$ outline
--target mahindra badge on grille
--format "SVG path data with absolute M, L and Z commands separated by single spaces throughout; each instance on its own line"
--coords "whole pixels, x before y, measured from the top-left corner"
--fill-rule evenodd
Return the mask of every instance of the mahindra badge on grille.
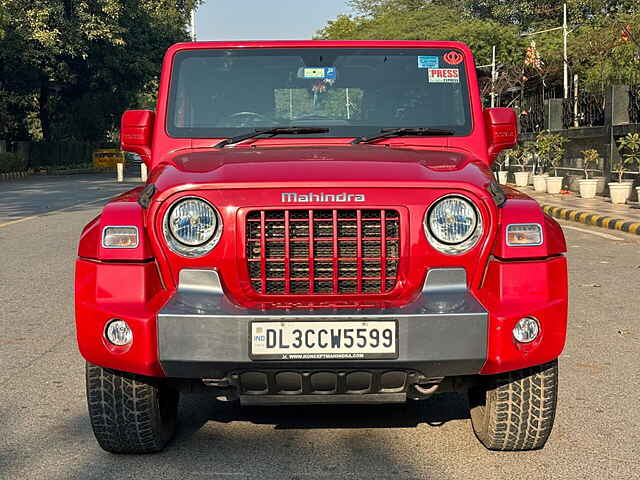
M 324 202 L 336 202 L 340 203 L 357 202 L 365 202 L 365 194 L 355 194 L 343 192 L 336 194 L 329 194 L 322 192 L 316 193 L 308 192 L 310 193 L 281 192 L 281 203 L 301 203 Z

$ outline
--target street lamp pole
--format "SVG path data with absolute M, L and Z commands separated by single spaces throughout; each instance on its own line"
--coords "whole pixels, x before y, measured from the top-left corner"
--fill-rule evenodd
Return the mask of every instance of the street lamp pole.
M 564 99 L 568 99 L 568 90 L 569 86 L 568 81 L 568 48 L 567 50 L 568 40 L 567 10 L 567 5 L 568 4 L 564 3 L 563 8 L 563 62 L 564 66 L 563 70 L 564 94 Z
M 496 68 L 496 46 L 494 45 L 492 49 L 492 62 L 491 85 L 491 108 L 495 108 L 495 99 L 496 95 L 495 88 L 495 84 L 497 75 Z
M 196 31 L 196 9 L 195 5 L 191 12 L 191 23 L 190 27 L 191 35 L 191 39 L 194 43 L 195 42 L 197 38 Z
M 495 91 L 495 83 L 497 79 L 497 75 L 496 52 L 496 47 L 494 44 L 492 47 L 492 64 L 482 65 L 476 66 L 476 68 L 484 68 L 491 67 L 491 90 L 490 94 L 491 100 L 491 108 L 495 107 L 495 102 L 496 104 L 495 98 L 497 95 Z

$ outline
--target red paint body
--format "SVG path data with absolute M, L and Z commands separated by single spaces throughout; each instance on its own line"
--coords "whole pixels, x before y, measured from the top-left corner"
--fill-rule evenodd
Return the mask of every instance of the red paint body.
M 489 166 L 499 151 L 512 145 L 515 137 L 515 117 L 509 109 L 482 110 L 472 55 L 465 45 L 453 42 L 329 42 L 303 41 L 181 44 L 171 47 L 165 56 L 156 114 L 129 112 L 123 120 L 123 148 L 140 153 L 150 168 L 149 181 L 158 190 L 147 210 L 138 204 L 141 186 L 109 202 L 101 215 L 86 226 L 80 241 L 76 273 L 76 313 L 78 341 L 82 355 L 93 364 L 150 376 L 165 376 L 157 358 L 156 314 L 176 290 L 179 272 L 185 268 L 216 268 L 220 274 L 225 292 L 236 305 L 260 309 L 334 306 L 369 307 L 403 306 L 417 297 L 430 267 L 463 267 L 467 273 L 468 288 L 489 312 L 488 356 L 481 373 L 492 374 L 544 363 L 559 357 L 565 342 L 567 303 L 566 247 L 561 229 L 530 197 L 506 188 L 507 202 L 499 209 L 488 190 L 493 177 Z M 372 145 L 351 145 L 348 138 L 262 138 L 222 150 L 205 149 L 223 139 L 172 139 L 164 129 L 173 55 L 183 49 L 222 48 L 381 47 L 390 48 L 446 47 L 462 51 L 468 80 L 473 126 L 470 135 L 462 137 L 403 137 L 383 139 Z M 375 295 L 299 295 L 265 296 L 251 289 L 244 248 L 244 218 L 247 208 L 284 208 L 279 199 L 282 191 L 366 194 L 366 202 L 357 207 L 390 207 L 399 211 L 402 225 L 398 282 L 391 292 Z M 162 218 L 175 199 L 190 195 L 200 196 L 217 207 L 225 227 L 218 246 L 201 258 L 186 258 L 173 253 L 166 246 L 162 232 Z M 428 206 L 447 193 L 462 193 L 475 202 L 485 227 L 479 243 L 467 253 L 454 256 L 442 254 L 427 242 L 422 223 Z M 508 247 L 505 240 L 506 226 L 511 223 L 538 223 L 543 226 L 544 244 L 533 247 Z M 101 247 L 102 228 L 111 225 L 138 226 L 141 241 L 136 249 L 110 249 Z M 113 347 L 102 336 L 107 320 L 123 317 L 133 329 L 134 341 L 130 347 Z M 543 335 L 527 346 L 516 345 L 511 333 L 514 323 L 527 314 L 539 319 Z M 297 206 L 304 209 L 328 207 L 317 202 Z

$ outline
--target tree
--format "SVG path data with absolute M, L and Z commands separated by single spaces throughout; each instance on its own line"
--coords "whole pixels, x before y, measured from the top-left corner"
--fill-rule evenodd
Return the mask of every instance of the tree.
M 556 0 L 466 0 L 465 5 L 468 11 L 476 18 L 492 20 L 502 24 L 509 24 L 519 26 L 524 32 L 537 28 L 546 28 L 561 25 L 563 14 L 563 2 Z M 640 9 L 637 0 L 567 0 L 568 14 L 571 24 L 576 25 L 589 22 L 596 18 L 625 13 L 637 13 Z
M 549 0 L 351 0 L 356 15 L 338 17 L 317 33 L 319 38 L 334 39 L 404 39 L 427 40 L 459 40 L 469 44 L 479 64 L 490 64 L 492 46 L 496 45 L 498 61 L 501 65 L 495 87 L 498 93 L 518 89 L 523 93 L 528 89 L 561 90 L 564 63 L 562 33 L 557 30 L 535 36 L 538 51 L 543 61 L 538 69 L 524 63 L 528 42 L 520 33 L 562 26 L 562 2 Z M 571 33 L 569 39 L 569 63 L 570 75 L 577 74 L 582 89 L 599 91 L 612 82 L 637 83 L 640 71 L 640 4 L 637 0 L 567 0 Z M 480 82 L 483 93 L 488 93 L 491 87 L 488 77 L 481 75 Z
M 481 63 L 489 63 L 492 53 L 492 46 L 496 44 L 499 61 L 506 64 L 521 62 L 526 41 L 519 36 L 517 27 L 500 25 L 493 21 L 485 21 L 463 15 L 443 2 L 431 2 L 403 0 L 377 0 L 371 1 L 360 0 L 352 3 L 356 10 L 363 14 L 359 16 L 340 15 L 336 20 L 328 22 L 326 27 L 317 32 L 317 38 L 326 39 L 388 39 L 411 40 L 456 40 L 465 42 L 470 46 Z
M 200 0 L 4 0 L 5 37 L 0 48 L 0 112 L 8 117 L 1 123 L 6 135 L 23 135 L 27 130 L 32 138 L 50 140 L 70 139 L 96 141 L 107 140 L 124 109 L 135 104 L 144 88 L 157 77 L 163 54 L 169 44 L 188 39 L 186 28 L 191 10 Z M 37 129 L 30 121 L 36 113 L 38 118 Z

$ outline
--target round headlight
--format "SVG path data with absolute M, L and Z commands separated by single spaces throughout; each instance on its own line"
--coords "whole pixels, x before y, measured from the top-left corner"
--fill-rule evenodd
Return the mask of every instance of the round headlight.
M 436 202 L 428 211 L 424 221 L 425 234 L 433 246 L 444 253 L 453 254 L 458 254 L 466 252 L 476 244 L 482 232 L 481 218 L 478 213 L 476 207 L 466 198 L 456 195 L 451 195 L 443 198 Z
M 176 202 L 169 210 L 165 217 L 164 227 L 165 238 L 171 250 L 182 255 L 195 257 L 205 254 L 213 248 L 220 237 L 222 226 L 220 217 L 216 209 L 207 202 L 199 198 L 193 197 L 187 197 Z

